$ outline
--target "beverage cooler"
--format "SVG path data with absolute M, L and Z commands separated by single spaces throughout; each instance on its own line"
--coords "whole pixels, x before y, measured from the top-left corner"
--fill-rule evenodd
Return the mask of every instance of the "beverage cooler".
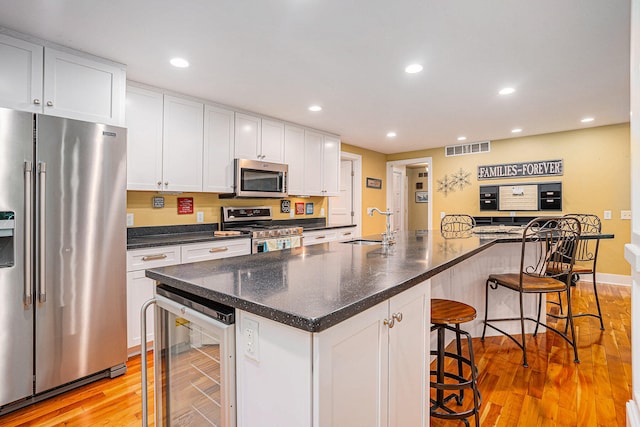
M 201 426 L 236 427 L 234 309 L 159 284 L 156 289 L 155 304 L 155 340 L 154 345 L 155 375 L 155 426 Z M 143 425 L 146 421 L 147 408 L 143 408 L 144 418 Z

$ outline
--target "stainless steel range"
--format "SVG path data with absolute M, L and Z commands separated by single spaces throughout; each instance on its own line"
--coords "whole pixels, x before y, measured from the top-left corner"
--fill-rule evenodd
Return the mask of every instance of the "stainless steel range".
M 283 225 L 273 223 L 272 208 L 267 206 L 262 206 L 258 207 L 222 207 L 222 219 L 221 230 L 239 231 L 252 236 L 252 253 L 268 252 L 299 247 L 302 246 L 303 240 L 302 234 L 304 228 L 297 226 Z

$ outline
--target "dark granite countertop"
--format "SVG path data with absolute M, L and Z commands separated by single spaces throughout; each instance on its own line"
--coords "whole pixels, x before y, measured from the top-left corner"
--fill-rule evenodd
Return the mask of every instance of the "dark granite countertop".
M 218 230 L 218 224 L 196 224 L 194 225 L 160 226 L 129 228 L 127 231 L 127 250 L 163 246 L 215 241 L 230 239 L 245 238 L 250 238 L 246 235 L 232 236 L 214 236 L 214 232 Z
M 151 269 L 146 272 L 146 276 L 174 288 L 262 316 L 310 332 L 320 332 L 407 289 L 493 245 L 497 239 L 482 239 L 478 236 L 456 239 L 446 239 L 437 232 L 400 234 L 390 253 L 386 253 L 380 245 L 356 245 L 334 242 L 281 251 Z

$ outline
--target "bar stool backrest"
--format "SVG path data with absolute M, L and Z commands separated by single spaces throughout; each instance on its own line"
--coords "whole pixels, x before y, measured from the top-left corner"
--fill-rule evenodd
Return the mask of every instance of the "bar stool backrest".
M 468 231 L 472 230 L 475 226 L 475 220 L 472 216 L 465 214 L 450 214 L 444 216 L 441 221 L 440 227 L 442 232 L 453 232 Z
M 590 239 L 586 238 L 582 238 L 578 243 L 575 256 L 575 264 L 579 264 L 580 266 L 589 268 L 593 271 L 595 271 L 600 239 L 596 238 Z M 597 215 L 591 214 L 567 214 L 566 217 L 574 217 L 580 222 L 581 228 L 581 237 L 588 237 L 590 234 L 597 235 L 601 233 L 601 220 Z
M 523 234 L 521 258 L 520 283 L 521 288 L 526 276 L 554 278 L 569 284 L 574 264 L 577 242 L 579 242 L 581 230 L 580 222 L 574 217 L 540 217 L 533 220 L 528 223 Z

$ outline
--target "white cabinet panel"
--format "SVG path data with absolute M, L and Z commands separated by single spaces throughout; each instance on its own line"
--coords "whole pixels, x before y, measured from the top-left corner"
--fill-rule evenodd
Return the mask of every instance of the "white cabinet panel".
M 233 192 L 234 154 L 234 112 L 230 110 L 220 108 L 205 104 L 204 115 L 203 191 L 208 192 Z
M 289 125 L 285 125 L 285 132 L 284 136 L 285 146 L 284 161 L 288 166 L 288 193 L 291 195 L 305 195 L 304 176 L 305 172 L 304 163 L 305 152 L 304 129 Z
M 323 184 L 323 196 L 339 196 L 340 194 L 339 182 L 340 176 L 340 140 L 335 137 L 324 135 L 323 142 L 323 147 L 322 166 L 323 170 L 322 174 Z
M 351 227 L 353 228 L 347 228 L 337 229 L 336 232 L 336 237 L 335 241 L 346 241 L 351 240 L 356 238 L 356 227 Z
M 251 239 L 246 238 L 240 239 L 231 239 L 220 241 L 201 243 L 196 244 L 182 245 L 181 252 L 181 263 L 186 263 L 224 258 L 243 255 L 247 255 L 251 253 Z
M 258 158 L 267 162 L 282 163 L 284 159 L 284 123 L 265 119 L 262 119 L 261 127 L 262 133 L 260 149 L 258 154 Z
M 129 86 L 127 90 L 126 115 L 126 124 L 128 129 L 127 148 L 127 190 L 162 190 L 162 154 L 163 106 L 163 94 L 153 91 L 133 86 Z
M 323 163 L 322 159 L 323 145 L 323 135 L 319 133 L 310 131 L 305 131 L 304 175 L 305 194 L 313 196 L 323 196 Z
M 251 159 L 258 160 L 258 155 L 260 151 L 261 141 L 261 118 L 240 113 L 235 113 L 235 158 L 244 159 Z
M 42 111 L 43 51 L 42 46 L 31 43 L 0 34 L 0 83 L 0 106 L 15 109 L 37 113 Z
M 124 95 L 126 82 L 124 69 L 84 57 L 47 47 L 44 56 L 44 113 L 46 114 L 88 121 L 118 125 L 124 125 Z
M 328 229 L 330 230 L 308 231 L 303 232 L 303 246 L 306 246 L 331 242 L 337 240 L 338 236 L 335 229 Z
M 155 247 L 131 250 L 127 251 L 127 272 L 180 264 L 181 258 L 180 246 L 164 246 L 160 247 Z
M 163 189 L 169 191 L 202 192 L 202 182 L 203 124 L 203 104 L 172 96 L 164 95 L 164 104 L 163 147 Z
M 153 292 L 155 284 L 154 280 L 145 277 L 145 269 L 127 273 L 127 345 L 129 349 L 136 349 L 131 353 L 138 353 L 138 348 L 141 344 L 141 327 L 140 318 L 141 308 L 143 304 L 154 296 Z M 149 309 L 146 314 L 146 320 L 147 342 L 153 341 L 154 337 L 154 321 L 153 310 Z

